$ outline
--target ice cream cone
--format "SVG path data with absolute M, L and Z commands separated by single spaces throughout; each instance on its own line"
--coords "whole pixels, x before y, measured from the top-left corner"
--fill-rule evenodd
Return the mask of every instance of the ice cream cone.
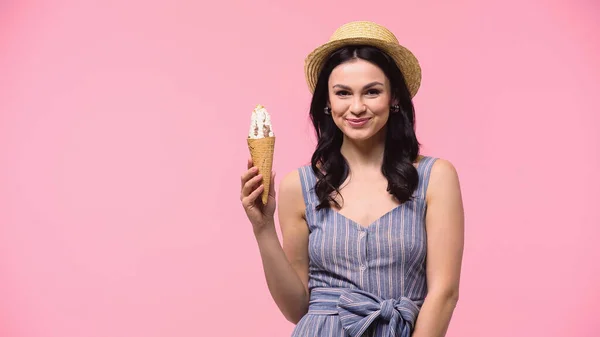
M 262 194 L 262 203 L 266 204 L 268 200 L 269 191 L 271 187 L 271 176 L 273 159 L 274 153 L 275 137 L 265 137 L 263 138 L 254 139 L 248 138 L 247 140 L 249 149 L 253 163 L 253 165 L 257 167 L 259 172 L 263 177 L 264 190 Z

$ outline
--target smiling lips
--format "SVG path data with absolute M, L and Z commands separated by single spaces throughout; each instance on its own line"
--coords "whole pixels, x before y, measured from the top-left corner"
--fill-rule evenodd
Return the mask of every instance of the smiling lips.
M 347 123 L 352 127 L 357 128 L 359 128 L 367 124 L 367 122 L 371 119 L 369 118 L 359 118 L 355 119 L 346 119 Z

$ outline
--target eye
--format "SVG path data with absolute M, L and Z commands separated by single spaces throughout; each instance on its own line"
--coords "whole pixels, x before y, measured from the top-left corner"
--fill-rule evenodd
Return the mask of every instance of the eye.
M 338 96 L 346 96 L 350 94 L 348 91 L 344 90 L 341 90 L 334 93 Z
M 375 96 L 379 95 L 381 91 L 377 89 L 370 89 L 367 91 L 367 95 L 371 96 Z

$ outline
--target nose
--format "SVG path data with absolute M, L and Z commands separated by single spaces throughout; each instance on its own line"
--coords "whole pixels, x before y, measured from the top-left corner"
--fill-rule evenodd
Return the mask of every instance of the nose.
M 350 112 L 355 115 L 359 115 L 365 112 L 366 111 L 366 107 L 362 99 L 362 96 L 358 95 L 358 96 L 354 98 L 350 107 Z

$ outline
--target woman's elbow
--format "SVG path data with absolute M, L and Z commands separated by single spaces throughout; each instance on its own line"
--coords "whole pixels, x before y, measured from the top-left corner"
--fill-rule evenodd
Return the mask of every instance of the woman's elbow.
M 298 304 L 289 306 L 281 310 L 282 313 L 286 319 L 286 320 L 295 325 L 304 317 L 308 311 L 308 303 L 304 304 L 305 303 L 299 304 L 301 303 Z
M 459 291 L 457 290 L 452 292 L 448 295 L 448 302 L 454 307 L 458 304 L 459 298 Z
M 431 291 L 427 296 L 431 296 L 452 306 L 456 306 L 459 300 L 459 289 L 455 288 L 446 288 L 448 289 L 443 289 Z
M 296 310 L 292 312 L 285 312 L 283 313 L 286 320 L 295 325 L 298 324 L 305 314 L 306 313 L 298 310 Z

